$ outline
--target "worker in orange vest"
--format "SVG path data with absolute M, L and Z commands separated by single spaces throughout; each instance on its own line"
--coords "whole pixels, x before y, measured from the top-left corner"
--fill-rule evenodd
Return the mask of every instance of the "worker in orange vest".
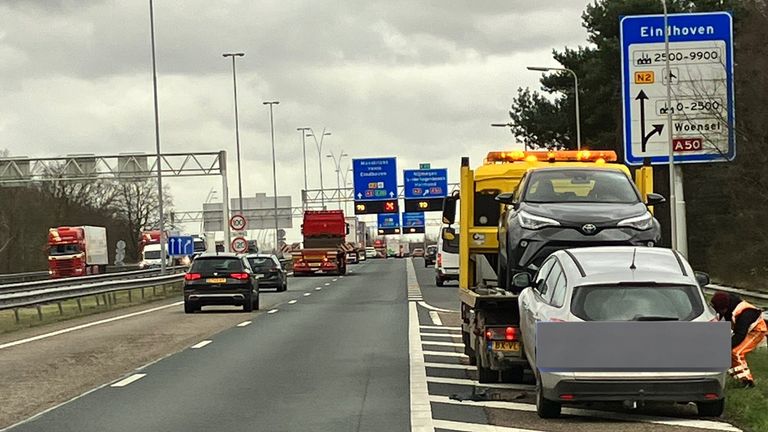
M 732 368 L 728 370 L 729 374 L 747 387 L 754 387 L 754 380 L 746 360 L 745 356 L 754 350 L 766 336 L 768 329 L 761 310 L 753 305 L 743 300 L 737 295 L 718 291 L 712 298 L 711 303 L 720 318 L 731 322 L 733 332 L 731 354 Z

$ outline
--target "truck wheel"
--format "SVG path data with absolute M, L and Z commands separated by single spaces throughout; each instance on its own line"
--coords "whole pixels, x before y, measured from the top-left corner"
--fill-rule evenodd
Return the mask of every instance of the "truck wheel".
M 696 402 L 698 413 L 699 416 L 712 417 L 719 417 L 723 414 L 725 403 L 725 398 L 719 400 L 708 402 Z
M 437 287 L 443 287 L 444 285 L 444 280 L 438 276 L 437 275 L 435 281 Z
M 251 295 L 250 295 L 246 297 L 245 298 L 243 304 L 243 311 L 246 312 L 252 312 L 254 304 L 253 299 Z
M 524 367 L 514 367 L 507 370 L 501 372 L 501 381 L 504 383 L 522 383 L 524 376 Z
M 195 312 L 198 308 L 190 302 L 189 301 L 185 301 L 184 304 L 184 312 L 187 314 L 191 314 Z
M 538 417 L 546 419 L 559 417 L 561 412 L 561 404 L 544 398 L 540 378 L 537 373 L 536 382 L 536 408 Z
M 499 372 L 491 369 L 483 367 L 478 364 L 477 369 L 478 383 L 494 383 L 498 382 L 499 376 Z

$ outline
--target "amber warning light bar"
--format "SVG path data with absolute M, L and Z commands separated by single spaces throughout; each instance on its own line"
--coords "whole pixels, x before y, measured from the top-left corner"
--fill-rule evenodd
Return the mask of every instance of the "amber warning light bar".
M 560 151 L 519 151 L 499 152 L 489 152 L 485 160 L 485 164 L 506 163 L 522 161 L 533 162 L 593 162 L 600 163 L 617 161 L 617 156 L 615 151 L 600 150 Z

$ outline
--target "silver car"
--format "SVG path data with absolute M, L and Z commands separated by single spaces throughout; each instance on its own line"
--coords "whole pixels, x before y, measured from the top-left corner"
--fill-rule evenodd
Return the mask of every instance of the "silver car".
M 537 413 L 543 418 L 559 416 L 562 403 L 606 401 L 623 401 L 636 405 L 639 396 L 645 401 L 696 402 L 700 416 L 719 416 L 723 412 L 725 372 L 680 371 L 676 372 L 565 372 L 539 371 L 536 361 L 536 336 L 537 322 L 625 321 L 717 321 L 716 315 L 705 300 L 701 287 L 708 282 L 708 275 L 694 271 L 683 257 L 669 249 L 642 247 L 591 247 L 557 251 L 548 257 L 532 280 L 526 272 L 514 276 L 514 285 L 523 289 L 519 298 L 520 323 L 525 354 L 537 380 Z

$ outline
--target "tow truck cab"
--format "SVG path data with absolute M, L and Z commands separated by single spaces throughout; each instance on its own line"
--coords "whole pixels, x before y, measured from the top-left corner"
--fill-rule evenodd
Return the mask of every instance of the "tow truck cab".
M 527 363 L 523 351 L 519 328 L 518 292 L 499 287 L 497 271 L 499 262 L 499 229 L 504 210 L 503 203 L 496 199 L 499 194 L 514 192 L 526 172 L 539 167 L 562 166 L 566 167 L 597 166 L 616 160 L 616 154 L 610 151 L 513 151 L 509 152 L 491 152 L 481 166 L 474 170 L 470 169 L 468 157 L 462 158 L 460 172 L 460 191 L 445 199 L 443 210 L 443 223 L 447 225 L 441 232 L 442 242 L 453 243 L 459 252 L 459 293 L 464 351 L 469 357 L 470 364 L 477 366 L 478 380 L 485 383 L 501 380 L 508 382 L 521 382 Z M 638 170 L 636 180 L 639 192 L 643 197 L 652 192 L 652 167 L 644 167 Z M 456 204 L 461 200 L 460 213 L 457 221 Z M 458 229 L 452 225 L 460 221 Z

